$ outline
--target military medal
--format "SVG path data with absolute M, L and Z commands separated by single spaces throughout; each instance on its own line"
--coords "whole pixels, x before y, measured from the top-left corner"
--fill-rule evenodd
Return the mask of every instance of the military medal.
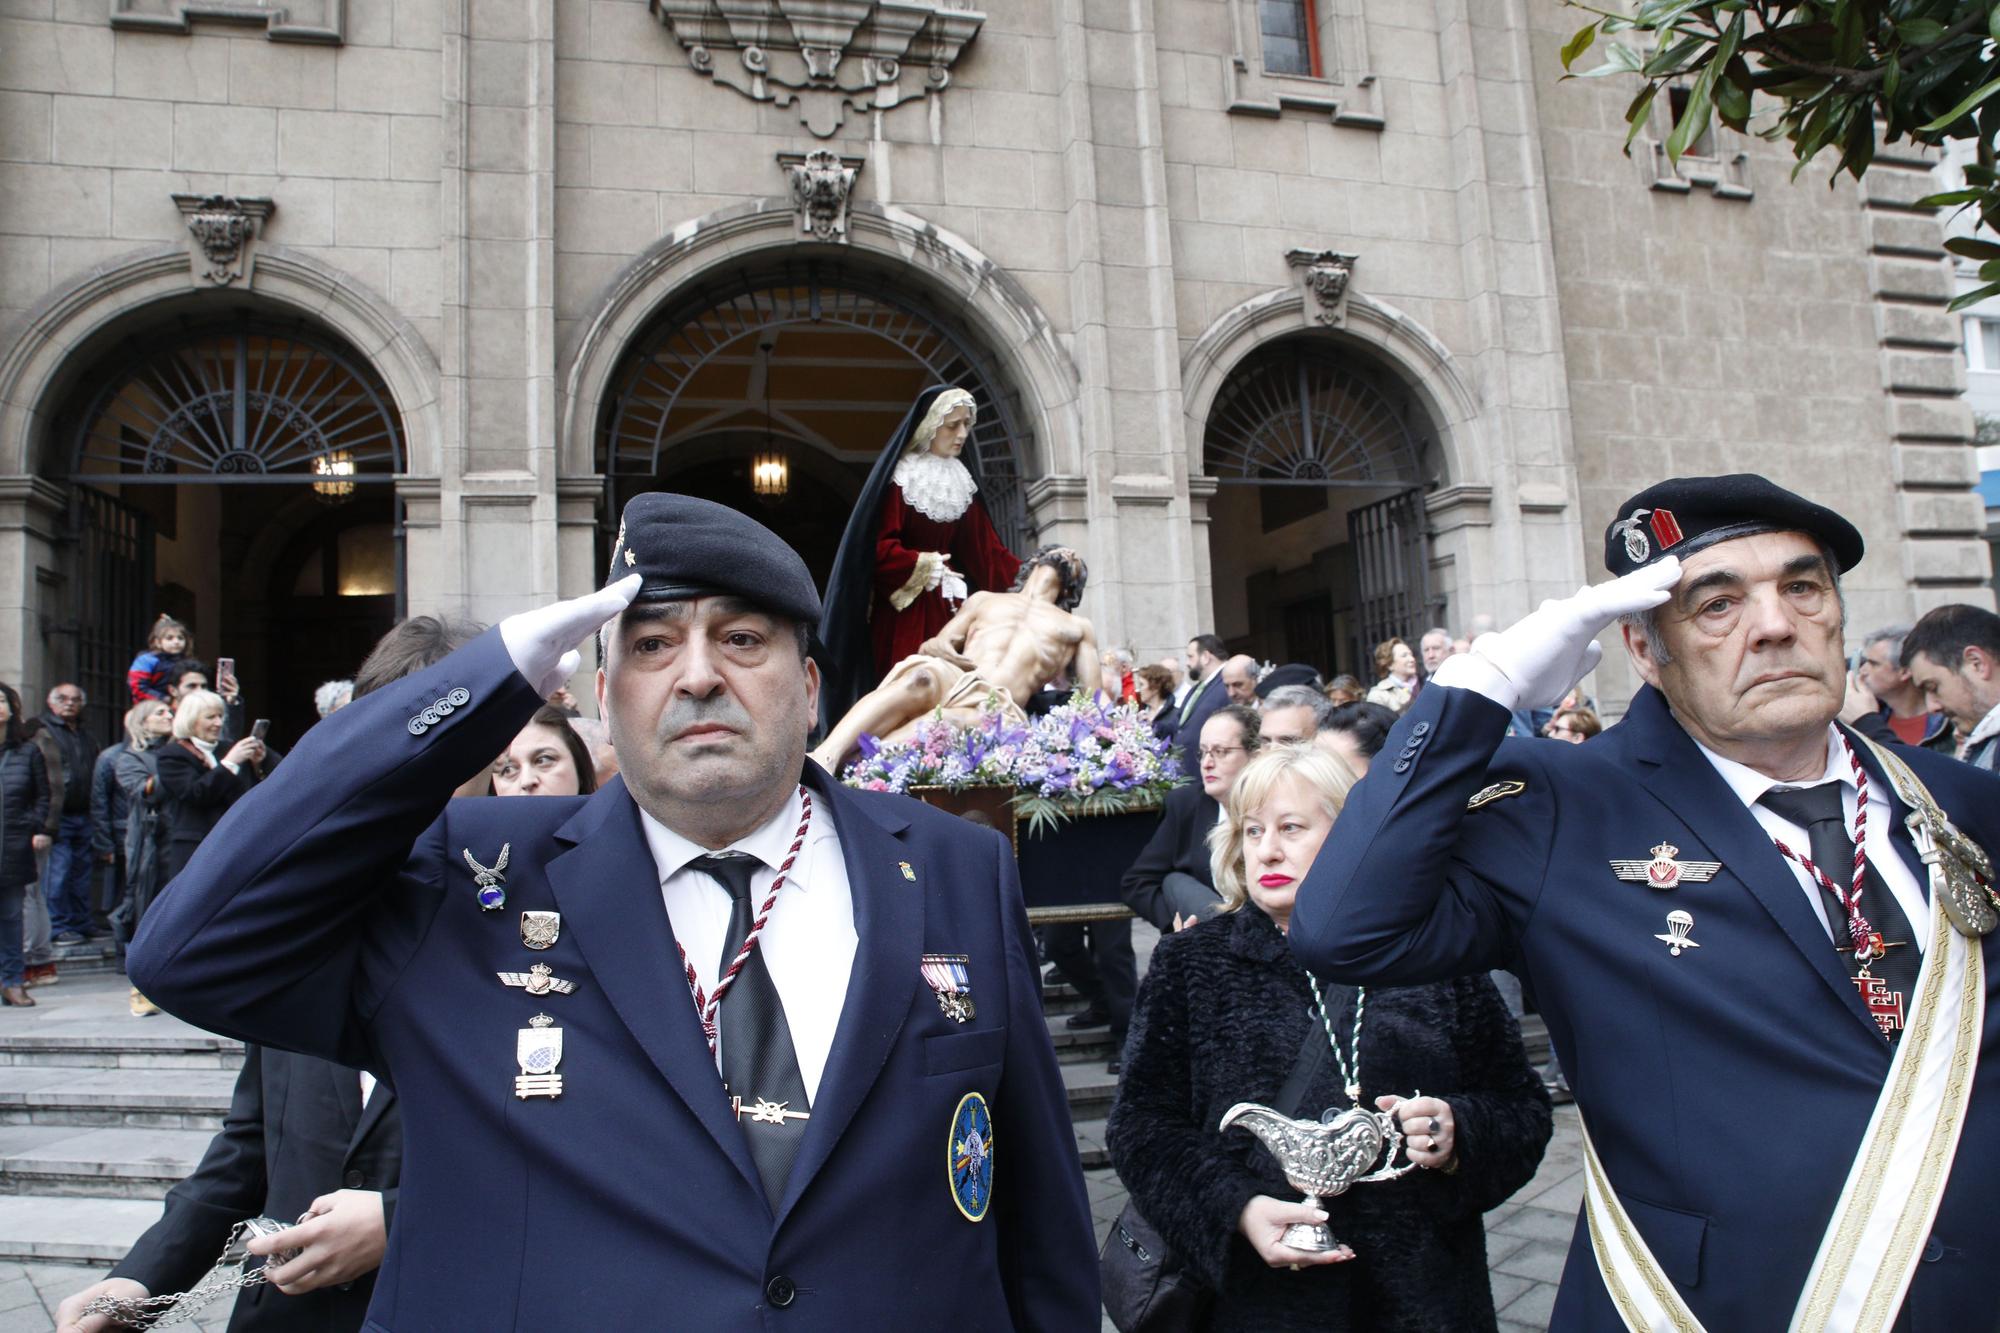
M 563 1094 L 563 1079 L 561 1074 L 554 1072 L 562 1057 L 562 1029 L 553 1026 L 554 1020 L 546 1014 L 538 1014 L 530 1020 L 530 1026 L 517 1032 L 517 1059 L 521 1072 L 515 1082 L 515 1092 L 518 1099 L 537 1097 L 557 1098 Z
M 952 954 L 924 954 L 921 960 L 921 973 L 936 995 L 941 1009 L 945 1016 L 962 1025 L 976 1015 L 969 979 L 969 956 Z
M 1684 910 L 1677 909 L 1667 914 L 1668 933 L 1656 934 L 1654 938 L 1668 945 L 1672 956 L 1678 957 L 1686 949 L 1699 949 L 1701 945 L 1689 938 L 1694 922 L 1692 914 Z
M 1612 859 L 1609 863 L 1615 875 L 1623 881 L 1644 883 L 1653 888 L 1663 891 L 1673 890 L 1683 882 L 1694 883 L 1708 882 L 1722 867 L 1718 861 L 1680 861 L 1676 859 L 1679 848 L 1664 841 L 1651 848 L 1652 858 L 1647 861 Z
M 522 943 L 528 948 L 534 950 L 545 950 L 553 946 L 559 938 L 561 922 L 559 913 L 548 911 L 522 911 L 520 928 Z
M 548 964 L 537 962 L 526 972 L 501 972 L 496 975 L 507 986 L 524 988 L 528 995 L 537 997 L 549 994 L 569 995 L 575 991 L 576 983 L 554 977 Z
M 481 865 L 467 848 L 462 850 L 462 856 L 473 872 L 477 889 L 477 898 L 482 911 L 496 911 L 505 904 L 504 872 L 509 862 L 511 844 L 504 844 L 495 863 L 491 868 Z

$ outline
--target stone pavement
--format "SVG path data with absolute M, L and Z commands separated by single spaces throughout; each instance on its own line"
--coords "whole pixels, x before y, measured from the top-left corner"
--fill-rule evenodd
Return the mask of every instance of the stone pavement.
M 1546 1330 L 1582 1197 L 1581 1144 L 1575 1108 L 1567 1105 L 1556 1109 L 1554 1133 L 1539 1172 L 1512 1200 L 1486 1216 L 1489 1273 L 1501 1333 L 1541 1333 Z M 1101 1238 L 1126 1204 L 1127 1194 L 1113 1170 L 1088 1171 L 1086 1183 L 1097 1233 Z M 1116 1333 L 1108 1318 L 1102 1324 L 1102 1333 Z

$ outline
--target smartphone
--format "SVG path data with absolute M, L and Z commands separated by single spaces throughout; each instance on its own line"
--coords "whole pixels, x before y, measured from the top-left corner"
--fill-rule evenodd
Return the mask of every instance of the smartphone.
M 235 659 L 231 657 L 218 657 L 216 665 L 215 687 L 219 693 L 235 685 Z
M 261 742 L 266 739 L 270 723 L 270 719 L 258 719 L 253 723 L 250 734 L 252 738 Z

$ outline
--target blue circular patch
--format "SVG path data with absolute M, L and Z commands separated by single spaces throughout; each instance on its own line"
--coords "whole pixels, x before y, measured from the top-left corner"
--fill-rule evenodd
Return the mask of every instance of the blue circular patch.
M 993 1134 L 989 1107 L 980 1093 L 970 1092 L 960 1100 L 954 1113 L 948 1145 L 948 1173 L 954 1201 L 961 1214 L 974 1223 L 983 1220 L 990 1203 L 993 1173 Z

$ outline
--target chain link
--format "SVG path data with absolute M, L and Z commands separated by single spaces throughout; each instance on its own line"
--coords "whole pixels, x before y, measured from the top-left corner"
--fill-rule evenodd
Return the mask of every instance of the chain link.
M 268 1266 L 241 1272 L 250 1257 L 242 1247 L 251 1224 L 247 1221 L 235 1225 L 216 1265 L 217 1270 L 238 1269 L 235 1273 L 217 1272 L 189 1291 L 131 1300 L 100 1296 L 87 1303 L 82 1313 L 108 1316 L 122 1327 L 143 1330 L 161 1327 L 191 1319 L 198 1311 L 222 1297 L 266 1281 Z

